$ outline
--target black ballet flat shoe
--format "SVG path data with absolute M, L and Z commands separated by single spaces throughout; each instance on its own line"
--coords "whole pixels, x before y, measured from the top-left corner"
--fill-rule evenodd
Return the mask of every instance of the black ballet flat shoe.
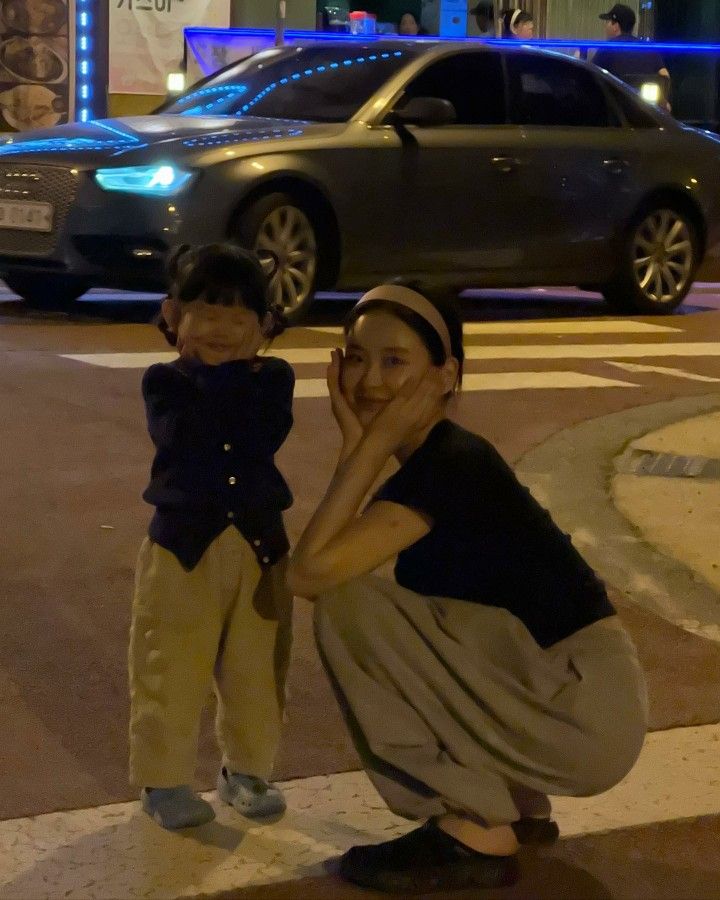
M 524 817 L 511 824 L 512 828 L 519 843 L 523 845 L 538 846 L 549 846 L 554 844 L 558 841 L 560 832 L 557 824 L 554 820 L 528 817 Z
M 514 884 L 519 878 L 517 857 L 488 855 L 471 849 L 440 829 L 432 819 L 424 825 L 397 839 L 373 845 L 355 846 L 344 854 L 339 863 L 339 873 L 342 878 L 355 884 L 383 892 L 408 895 L 476 888 L 497 888 Z

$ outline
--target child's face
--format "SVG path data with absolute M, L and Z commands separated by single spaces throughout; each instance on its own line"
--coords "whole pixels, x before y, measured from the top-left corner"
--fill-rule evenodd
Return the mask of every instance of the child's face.
M 525 21 L 516 26 L 515 32 L 517 37 L 522 40 L 529 40 L 533 38 L 534 32 L 534 21 Z
M 181 303 L 170 298 L 163 302 L 163 314 L 169 326 L 177 335 L 177 348 L 183 358 L 195 359 L 207 365 L 219 365 L 229 361 L 254 358 L 265 339 L 257 314 L 241 305 L 226 306 L 206 303 L 201 299 L 188 303 Z

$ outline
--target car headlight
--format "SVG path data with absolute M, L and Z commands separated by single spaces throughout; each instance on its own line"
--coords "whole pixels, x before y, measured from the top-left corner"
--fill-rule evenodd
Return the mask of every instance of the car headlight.
M 100 169 L 95 172 L 95 179 L 102 189 L 109 191 L 116 191 L 160 197 L 168 197 L 179 193 L 193 177 L 192 173 L 183 170 L 171 164 L 155 164 L 157 165 Z

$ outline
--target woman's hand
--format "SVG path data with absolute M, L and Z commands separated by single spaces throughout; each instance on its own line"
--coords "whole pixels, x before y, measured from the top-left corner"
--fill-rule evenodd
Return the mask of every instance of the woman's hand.
M 390 455 L 394 454 L 409 438 L 421 432 L 435 421 L 442 406 L 442 399 L 447 389 L 441 374 L 436 367 L 431 367 L 417 384 L 404 384 L 396 395 L 374 419 L 367 430 L 367 437 L 375 443 L 379 442 Z
M 349 405 L 342 392 L 341 379 L 343 356 L 343 351 L 338 348 L 331 351 L 331 361 L 327 370 L 327 379 L 332 411 L 340 429 L 342 437 L 342 447 L 340 457 L 341 463 L 349 457 L 360 441 L 363 435 L 363 429 L 359 421 Z

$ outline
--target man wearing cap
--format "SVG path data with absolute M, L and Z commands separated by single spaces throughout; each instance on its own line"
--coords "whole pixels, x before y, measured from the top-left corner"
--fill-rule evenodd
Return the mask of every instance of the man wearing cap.
M 472 29 L 472 36 L 476 36 L 488 38 L 493 38 L 496 36 L 494 26 L 494 4 L 485 0 L 479 0 L 474 7 L 468 10 L 468 14 L 475 16 L 476 29 Z
M 667 88 L 669 89 L 670 75 L 661 56 L 653 50 L 624 49 L 599 49 L 592 60 L 597 65 L 619 78 L 625 80 L 632 76 L 661 76 L 667 80 Z M 624 4 L 617 3 L 607 12 L 598 17 L 606 22 L 605 29 L 608 40 L 612 42 L 634 42 L 639 39 L 632 33 L 636 22 L 636 15 L 633 9 Z

